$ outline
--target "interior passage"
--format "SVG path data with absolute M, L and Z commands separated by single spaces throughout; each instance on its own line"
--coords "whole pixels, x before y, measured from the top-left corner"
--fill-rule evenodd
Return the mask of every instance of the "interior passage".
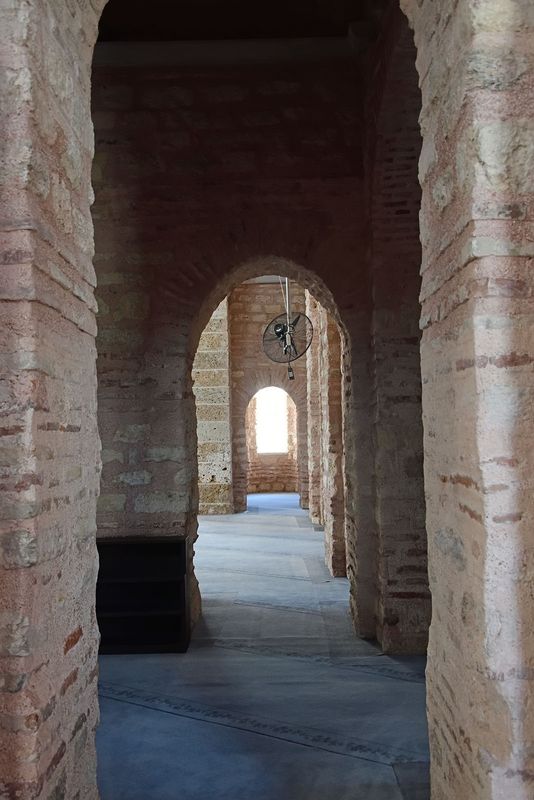
M 242 514 L 201 517 L 196 561 L 203 599 L 203 615 L 196 627 L 190 649 L 185 655 L 102 656 L 100 686 L 102 722 L 98 732 L 99 784 L 103 800 L 214 800 L 429 800 L 423 657 L 387 657 L 374 645 L 354 636 L 348 608 L 348 584 L 345 578 L 332 578 L 324 563 L 323 533 L 298 506 L 298 494 L 257 494 L 248 496 L 248 510 Z

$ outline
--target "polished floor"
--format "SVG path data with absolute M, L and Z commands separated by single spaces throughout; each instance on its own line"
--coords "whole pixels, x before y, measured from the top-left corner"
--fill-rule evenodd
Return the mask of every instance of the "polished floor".
M 356 639 L 349 620 L 347 580 L 330 578 L 323 561 L 322 534 L 299 507 L 297 495 L 250 495 L 248 512 L 239 515 L 201 518 L 196 563 L 203 599 L 203 615 L 187 655 L 101 656 L 100 690 L 102 722 L 98 733 L 99 781 L 102 800 L 428 800 L 428 750 L 424 703 L 424 664 L 422 659 L 385 657 L 373 644 Z

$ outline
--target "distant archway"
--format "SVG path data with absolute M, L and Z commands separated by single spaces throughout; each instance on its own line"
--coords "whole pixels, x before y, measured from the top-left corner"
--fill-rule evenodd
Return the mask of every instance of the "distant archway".
M 287 392 L 280 388 L 270 386 L 259 390 L 250 400 L 245 413 L 245 427 L 247 451 L 247 493 L 298 492 L 298 413 L 296 405 Z

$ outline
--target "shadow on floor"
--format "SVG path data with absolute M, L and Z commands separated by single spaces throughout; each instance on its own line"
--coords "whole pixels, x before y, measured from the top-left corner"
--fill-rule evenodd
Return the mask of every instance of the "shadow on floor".
M 332 579 L 324 566 L 322 534 L 314 529 L 295 496 L 250 496 L 250 510 L 241 515 L 201 518 L 196 564 L 203 596 L 203 618 L 197 626 L 189 652 L 184 655 L 102 656 L 100 685 L 102 720 L 98 735 L 99 781 L 102 800 L 312 800 L 428 800 L 428 753 L 425 715 L 424 662 L 418 658 L 392 658 L 382 655 L 375 645 L 355 638 L 348 611 L 348 587 L 346 579 Z

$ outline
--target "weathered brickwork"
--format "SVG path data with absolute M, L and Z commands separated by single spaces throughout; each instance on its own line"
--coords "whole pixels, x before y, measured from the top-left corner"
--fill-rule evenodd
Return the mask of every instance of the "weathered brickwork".
M 306 289 L 305 298 L 306 313 L 314 326 L 314 340 L 306 355 L 307 401 L 307 432 L 309 512 L 312 523 L 321 524 L 323 517 L 321 483 L 321 466 L 322 455 L 320 434 L 321 430 L 320 377 L 319 366 L 319 350 L 316 332 L 318 328 L 320 303 Z
M 266 325 L 285 309 L 280 283 L 251 283 L 240 284 L 229 295 L 230 347 L 232 355 L 231 374 L 232 427 L 233 431 L 233 477 L 235 510 L 244 510 L 246 506 L 250 453 L 247 447 L 247 435 L 245 421 L 247 407 L 257 391 L 265 387 L 274 386 L 284 389 L 295 404 L 297 416 L 298 470 L 296 489 L 300 494 L 302 507 L 307 507 L 308 493 L 307 465 L 308 461 L 307 438 L 306 381 L 306 360 L 302 358 L 294 361 L 295 381 L 288 380 L 286 365 L 270 361 L 263 351 L 262 336 Z M 297 311 L 305 311 L 304 289 L 292 281 L 291 286 L 292 307 Z
M 341 350 L 340 332 L 331 315 L 307 291 L 306 296 L 306 310 L 314 326 L 314 342 L 307 354 L 309 480 L 310 500 L 310 517 L 324 527 L 326 565 L 334 576 L 346 576 L 346 555 L 344 473 Z
M 228 304 L 226 298 L 219 305 L 211 317 L 201 336 L 193 365 L 194 394 L 196 403 L 199 504 L 199 514 L 222 514 L 233 513 L 232 464 L 232 441 L 230 403 L 230 364 Z
M 321 417 L 321 446 L 322 462 L 321 475 L 322 521 L 325 531 L 325 562 L 333 576 L 346 576 L 345 510 L 343 474 L 344 470 L 341 394 L 342 388 L 341 361 L 341 344 L 339 331 L 335 322 L 324 308 L 320 307 L 317 335 L 319 350 L 319 358 Z
M 417 173 L 421 142 L 418 122 L 421 100 L 417 79 L 413 38 L 399 9 L 394 9 L 386 25 L 370 64 L 373 77 L 367 109 L 367 123 L 371 242 L 370 250 L 373 293 L 372 339 L 374 362 L 374 396 L 373 413 L 375 476 L 375 526 L 377 541 L 376 635 L 385 651 L 425 652 L 430 618 L 423 476 L 423 433 L 422 428 L 419 305 L 421 250 L 418 219 L 421 197 Z
M 106 531 L 180 531 L 194 537 L 198 499 L 194 400 L 190 373 L 201 330 L 227 292 L 247 278 L 271 272 L 257 259 L 282 259 L 289 276 L 307 288 L 341 322 L 342 340 L 347 566 L 355 625 L 362 635 L 401 630 L 412 618 L 389 619 L 410 598 L 394 597 L 388 580 L 399 580 L 386 478 L 392 477 L 391 454 L 399 447 L 405 473 L 404 416 L 394 417 L 387 377 L 394 359 L 390 322 L 406 323 L 402 336 L 414 340 L 413 305 L 395 276 L 405 268 L 379 247 L 369 222 L 379 209 L 364 189 L 364 75 L 352 61 L 331 63 L 277 64 L 213 68 L 97 66 L 93 74 L 97 155 L 94 172 L 99 294 L 99 421 L 106 460 L 114 449 L 129 461 L 107 460 L 99 518 Z M 421 345 L 424 470 L 432 617 L 429 646 L 428 698 L 433 800 L 530 800 L 534 769 L 532 561 L 533 314 L 531 284 L 533 197 L 534 8 L 530 0 L 400 0 L 414 30 L 421 95 Z M 90 174 L 93 147 L 89 89 L 92 51 L 103 1 L 1 0 L 0 5 L 3 62 L 1 131 L 2 493 L 0 640 L 0 793 L 7 797 L 96 799 L 94 728 L 96 724 L 95 523 L 101 452 L 96 418 L 95 317 Z M 379 159 L 404 158 L 377 139 L 375 178 L 387 179 Z M 391 292 L 381 292 L 374 256 L 391 268 Z M 152 480 L 116 491 L 116 470 Z M 384 96 L 397 103 L 387 85 L 405 70 L 393 59 L 383 79 Z M 407 384 L 413 392 L 415 341 L 406 344 Z M 377 434 L 379 422 L 397 431 L 387 442 Z M 405 134 L 382 117 L 388 137 Z M 387 304 L 395 293 L 408 318 Z
M 105 401 L 106 386 L 101 380 L 100 425 L 104 451 L 114 451 L 121 409 L 129 408 L 131 429 L 123 435 L 137 437 L 129 449 L 128 470 L 143 476 L 154 473 L 157 480 L 118 492 L 103 482 L 100 520 L 120 531 L 179 530 L 194 535 L 195 462 L 190 390 L 184 391 L 194 334 L 186 345 L 187 328 L 201 297 L 225 269 L 269 249 L 312 263 L 321 261 L 325 248 L 340 255 L 357 246 L 355 225 L 340 202 L 353 183 L 359 185 L 358 166 L 350 143 L 354 114 L 350 72 L 346 65 L 295 65 L 290 81 L 285 67 L 259 65 L 245 74 L 229 64 L 217 72 L 195 68 L 126 68 L 97 66 L 94 75 L 93 110 L 97 141 L 94 175 L 97 254 L 95 263 L 100 279 L 99 300 L 111 309 L 110 330 L 103 315 L 100 322 L 99 362 L 104 370 L 112 349 L 118 350 L 120 370 L 112 379 L 110 404 Z M 141 289 L 145 303 L 136 310 L 144 319 L 131 319 L 130 328 L 118 316 L 113 300 Z M 310 139 L 295 149 L 295 125 L 310 123 Z M 242 508 L 244 487 L 237 469 L 233 477 L 237 509 Z M 146 415 L 152 414 L 161 430 L 168 425 L 164 443 Z M 309 241 L 310 213 L 316 217 L 316 241 Z M 332 157 L 330 140 L 332 135 L 345 144 Z M 227 185 L 229 178 L 239 182 L 237 191 L 228 197 Z M 150 221 L 156 209 L 158 214 L 157 236 Z M 181 267 L 177 272 L 173 253 L 180 253 Z M 133 204 L 141 186 L 150 186 Z M 181 192 L 173 191 L 178 179 Z M 152 402 L 157 387 L 158 404 Z
M 0 796 L 8 798 L 73 797 L 96 798 L 94 732 L 98 719 L 96 696 L 97 635 L 94 612 L 94 588 L 96 576 L 95 511 L 100 469 L 100 450 L 96 421 L 95 318 L 92 229 L 89 210 L 92 145 L 89 102 L 91 43 L 96 31 L 97 15 L 89 8 L 84 12 L 75 7 L 67 16 L 57 4 L 1 2 L 0 11 L 2 78 L 0 83 L 1 131 L 0 184 L 1 412 L 0 649 Z
M 423 147 L 418 171 L 422 183 L 421 234 L 423 246 L 421 302 L 424 448 L 430 581 L 433 611 L 429 648 L 428 707 L 432 754 L 433 799 L 465 798 L 528 798 L 532 793 L 534 720 L 528 709 L 532 702 L 533 596 L 529 588 L 532 569 L 532 408 L 533 311 L 531 293 L 534 146 L 532 136 L 534 85 L 534 7 L 529 0 L 431 3 L 406 3 L 414 28 L 421 90 Z

